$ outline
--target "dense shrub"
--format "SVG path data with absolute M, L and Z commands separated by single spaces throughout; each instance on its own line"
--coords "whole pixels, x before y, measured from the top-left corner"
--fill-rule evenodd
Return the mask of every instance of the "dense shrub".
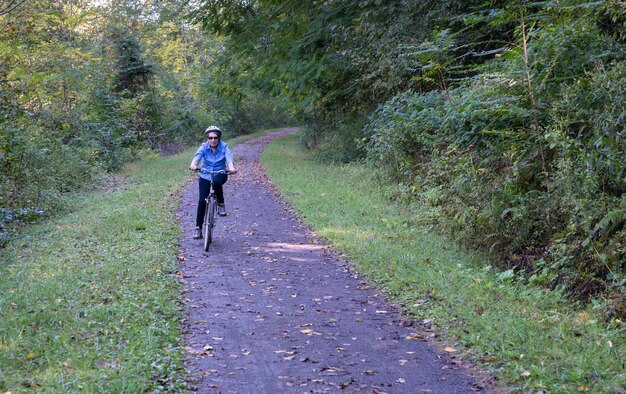
M 364 145 L 369 161 L 383 165 L 398 182 L 400 192 L 411 200 L 428 207 L 428 220 L 463 242 L 490 252 L 506 268 L 512 267 L 528 272 L 533 283 L 566 287 L 572 295 L 583 299 L 608 291 L 623 291 L 626 268 L 626 123 L 625 66 L 623 62 L 613 62 L 609 67 L 598 61 L 591 71 L 581 70 L 577 78 L 559 87 L 559 94 L 542 96 L 551 106 L 540 112 L 530 105 L 526 91 L 493 74 L 488 78 L 478 78 L 444 94 L 437 92 L 422 94 L 408 91 L 395 97 L 380 107 L 365 129 L 370 134 Z
M 222 114 L 215 99 L 207 100 L 198 89 L 199 76 L 207 71 L 205 52 L 213 46 L 213 40 L 187 25 L 171 22 L 183 17 L 185 10 L 183 4 L 137 8 L 133 2 L 118 2 L 113 6 L 83 2 L 79 4 L 34 0 L 0 16 L 0 169 L 0 247 L 14 229 L 57 211 L 69 203 L 67 196 L 85 186 L 98 182 L 105 173 L 121 170 L 122 166 L 148 150 L 169 152 L 198 139 L 207 125 L 231 119 L 231 113 Z

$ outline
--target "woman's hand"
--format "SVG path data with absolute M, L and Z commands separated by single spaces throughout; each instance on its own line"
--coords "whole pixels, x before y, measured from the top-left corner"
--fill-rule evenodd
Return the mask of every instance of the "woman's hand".
M 189 165 L 189 169 L 193 171 L 197 170 L 197 166 L 195 162 L 194 164 L 193 162 Z

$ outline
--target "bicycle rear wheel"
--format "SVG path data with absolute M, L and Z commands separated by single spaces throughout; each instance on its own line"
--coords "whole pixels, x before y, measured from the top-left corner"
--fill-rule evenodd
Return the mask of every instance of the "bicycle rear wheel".
M 214 196 L 209 196 L 209 200 L 207 206 L 207 211 L 205 215 L 204 234 L 204 250 L 207 251 L 209 250 L 209 247 L 212 240 L 212 233 L 215 223 L 215 217 L 217 206 Z

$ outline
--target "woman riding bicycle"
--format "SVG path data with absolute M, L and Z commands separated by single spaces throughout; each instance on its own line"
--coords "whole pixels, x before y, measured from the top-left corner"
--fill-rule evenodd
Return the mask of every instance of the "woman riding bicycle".
M 207 142 L 203 143 L 196 152 L 189 167 L 190 171 L 200 169 L 208 171 L 218 171 L 225 170 L 229 173 L 236 173 L 236 168 L 234 162 L 233 156 L 227 144 L 221 141 L 222 132 L 218 126 L 209 126 L 205 132 L 207 136 Z M 200 171 L 199 184 L 199 196 L 196 220 L 196 226 L 194 230 L 193 238 L 196 239 L 202 238 L 201 228 L 206 208 L 206 199 L 210 192 L 211 184 L 211 175 Z M 224 202 L 223 185 L 227 180 L 227 174 L 215 174 L 213 177 L 213 187 L 218 204 L 218 214 L 221 216 L 226 216 L 226 211 Z

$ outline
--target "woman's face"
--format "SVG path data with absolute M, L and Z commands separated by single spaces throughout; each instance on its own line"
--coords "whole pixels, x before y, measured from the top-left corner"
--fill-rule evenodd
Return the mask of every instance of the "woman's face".
M 218 134 L 214 132 L 210 132 L 207 137 L 211 148 L 216 148 L 218 144 L 219 140 Z

